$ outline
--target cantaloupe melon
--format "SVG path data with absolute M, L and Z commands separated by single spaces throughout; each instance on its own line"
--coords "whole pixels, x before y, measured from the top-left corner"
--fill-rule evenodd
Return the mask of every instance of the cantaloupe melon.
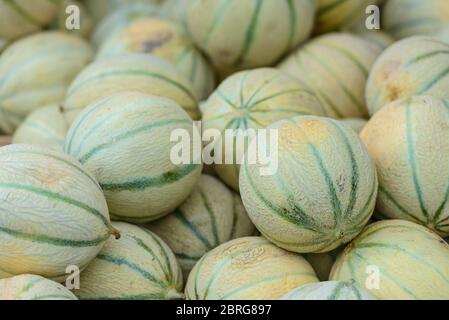
M 388 300 L 395 299 L 445 299 L 449 299 L 449 245 L 440 237 L 426 228 L 414 223 L 402 220 L 390 220 L 375 223 L 367 227 L 362 234 L 349 245 L 338 259 L 332 270 L 331 280 L 340 280 L 354 279 L 358 284 L 376 298 Z
M 208 175 L 203 175 L 195 189 L 188 198 L 174 213 L 152 223 L 147 227 L 161 237 L 174 252 L 180 264 L 186 278 L 197 261 L 206 253 L 221 244 L 236 238 L 254 235 L 256 230 L 247 215 L 239 195 L 231 191 L 217 179 Z
M 171 152 L 177 141 L 171 142 L 171 134 L 175 129 L 183 130 L 193 137 L 194 124 L 187 113 L 174 102 L 166 98 L 151 96 L 136 92 L 123 92 L 109 96 L 90 105 L 73 124 L 68 132 L 64 150 L 79 160 L 98 180 L 105 193 L 112 219 L 137 222 L 148 222 L 161 217 L 171 212 L 185 200 L 200 177 L 203 165 L 197 163 L 199 159 L 192 159 L 190 164 L 175 165 L 171 158 Z
M 356 133 L 360 133 L 363 128 L 367 123 L 367 120 L 359 118 L 344 118 L 346 119 L 341 119 L 340 122 L 352 128 Z
M 432 37 L 417 36 L 405 39 L 397 42 L 384 51 L 375 64 L 372 69 L 367 83 L 366 92 L 367 105 L 370 113 L 372 115 L 386 105 L 395 100 L 416 95 L 430 95 L 441 98 L 449 98 L 449 92 L 447 89 L 449 82 L 449 44 Z
M 0 167 L 2 168 L 0 176 L 0 278 L 29 273 L 43 276 L 52 279 L 61 280 L 66 277 L 66 268 L 72 264 L 83 270 L 96 255 L 113 232 L 118 237 L 117 231 L 110 224 L 107 205 L 102 191 L 96 180 L 74 159 L 62 153 L 41 146 L 29 145 L 12 145 L 0 148 Z
M 449 2 L 446 0 L 428 0 L 424 1 L 420 0 L 408 0 L 404 2 L 403 0 L 388 0 L 385 5 L 382 11 L 382 24 L 386 31 L 390 33 L 395 37 L 400 39 L 416 35 L 424 35 L 434 33 L 446 23 L 449 23 Z
M 0 300 L 77 300 L 76 296 L 64 286 L 58 283 L 36 275 L 22 275 L 0 280 Z
M 319 281 L 309 263 L 301 256 L 284 250 L 277 247 L 262 237 L 246 237 L 233 240 L 219 246 L 208 253 L 197 263 L 188 278 L 185 291 L 187 299 L 194 300 L 273 300 L 278 299 L 296 287 Z
M 254 157 L 253 153 L 248 153 L 240 172 L 240 189 L 243 202 L 251 219 L 261 233 L 275 244 L 287 250 L 301 253 L 330 251 L 350 241 L 359 234 L 370 218 L 374 209 L 378 184 L 375 166 L 362 142 L 353 130 L 330 118 L 307 116 L 301 116 L 285 120 L 281 120 L 268 128 L 278 130 L 278 169 L 274 175 L 262 175 L 261 171 L 262 165 Z
M 358 117 L 367 117 L 368 113 L 365 102 L 365 86 L 371 68 L 382 49 L 358 36 L 346 33 L 332 33 L 315 38 L 288 57 L 280 64 L 279 69 L 303 81 L 318 94 L 326 110 L 327 115 L 335 118 Z
M 153 54 L 171 62 L 189 79 L 195 91 L 197 98 L 201 100 L 207 98 L 215 86 L 215 77 L 213 69 L 207 60 L 203 57 L 201 53 L 194 45 L 184 26 L 174 22 L 156 17 L 147 17 L 138 19 L 108 38 L 99 49 L 97 56 L 98 59 L 110 57 L 126 53 L 144 53 Z
M 11 134 L 30 112 L 48 104 L 61 102 L 71 81 L 90 61 L 93 57 L 93 52 L 88 43 L 78 37 L 58 32 L 44 32 L 21 39 L 6 49 L 0 57 L 0 130 Z
M 182 291 L 183 285 L 182 272 L 174 255 L 168 246 L 157 236 L 151 232 L 136 226 L 124 223 L 113 223 L 114 227 L 120 230 L 122 237 L 119 241 L 109 240 L 96 258 L 91 262 L 86 270 L 80 275 L 80 290 L 73 291 L 80 299 L 93 300 L 148 300 L 183 299 Z
M 423 224 L 444 236 L 449 236 L 449 209 L 448 205 L 449 189 L 449 166 L 447 162 L 449 155 L 449 101 L 429 96 L 418 96 L 393 102 L 376 113 L 363 130 L 360 135 L 376 165 L 379 178 L 379 193 L 376 210 L 383 216 L 391 218 L 405 219 Z
M 308 284 L 293 290 L 286 295 L 282 297 L 282 300 L 377 300 L 352 280 L 347 281 L 328 281 L 317 283 Z
M 221 132 L 222 138 L 223 156 L 221 160 L 223 164 L 216 164 L 215 168 L 217 173 L 223 181 L 238 192 L 239 165 L 236 157 L 244 152 L 237 146 L 231 149 L 226 147 L 226 137 L 225 130 L 230 129 L 236 130 L 236 142 L 239 136 L 246 134 L 245 129 L 259 129 L 264 128 L 279 120 L 301 115 L 324 115 L 324 110 L 317 96 L 308 87 L 298 80 L 273 68 L 261 68 L 252 70 L 239 72 L 231 76 L 220 85 L 209 98 L 203 107 L 203 130 L 217 129 Z M 226 158 L 231 156 L 236 159 L 233 164 L 224 164 Z
M 72 123 L 84 108 L 95 101 L 113 94 L 125 91 L 137 91 L 148 94 L 162 96 L 173 100 L 186 110 L 193 119 L 197 119 L 201 116 L 198 107 L 198 103 L 194 94 L 193 88 L 188 80 L 175 66 L 163 59 L 152 55 L 144 54 L 126 54 L 115 57 L 98 60 L 87 67 L 78 75 L 69 88 L 63 104 L 63 111 L 68 122 Z
M 253 0 L 248 1 L 232 0 L 227 1 L 217 0 L 201 0 L 197 1 L 186 1 L 186 19 L 191 35 L 196 43 L 210 58 L 223 78 L 237 70 L 246 69 L 271 65 L 285 54 L 308 38 L 313 27 L 315 8 L 315 2 L 308 0 L 289 0 L 285 1 Z
M 66 134 L 68 129 L 68 126 L 62 113 L 59 105 L 52 105 L 35 110 L 30 114 L 29 114 L 23 123 L 18 127 L 13 136 L 12 143 L 19 144 L 40 144 L 48 146 L 58 150 L 62 151 Z

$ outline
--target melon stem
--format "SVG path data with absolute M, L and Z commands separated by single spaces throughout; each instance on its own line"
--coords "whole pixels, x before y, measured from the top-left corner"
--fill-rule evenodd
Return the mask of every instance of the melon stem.
M 119 231 L 112 226 L 110 226 L 110 234 L 114 236 L 116 240 L 120 239 L 121 237 L 121 235 Z
M 184 294 L 179 292 L 175 289 L 171 289 L 167 292 L 166 297 L 166 299 L 169 300 L 183 300 L 185 299 L 185 295 Z

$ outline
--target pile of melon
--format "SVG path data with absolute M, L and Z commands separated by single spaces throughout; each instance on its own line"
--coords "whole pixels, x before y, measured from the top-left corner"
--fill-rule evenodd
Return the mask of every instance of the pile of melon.
M 449 198 L 449 4 L 447 0 L 410 0 L 406 7 L 403 0 L 244 0 L 0 0 L 0 299 L 44 300 L 53 299 L 322 300 L 449 299 Z M 194 138 L 209 130 L 221 134 L 212 144 L 190 143 L 190 162 L 173 162 L 174 131 Z M 265 174 L 254 147 L 268 153 L 270 145 L 244 134 L 248 130 L 276 132 L 276 171 Z M 382 30 L 367 30 L 367 7 L 379 9 Z M 206 146 L 230 161 L 207 163 L 201 155 Z M 232 149 L 223 147 L 228 131 L 235 132 L 234 141 L 246 142 Z M 79 12 L 80 28 L 71 29 L 66 22 Z

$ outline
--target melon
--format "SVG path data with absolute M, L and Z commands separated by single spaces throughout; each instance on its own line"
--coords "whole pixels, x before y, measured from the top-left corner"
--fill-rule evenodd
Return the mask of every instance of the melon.
M 449 2 L 446 0 L 428 0 L 424 1 L 420 0 L 408 0 L 405 6 L 403 0 L 388 0 L 385 5 L 382 11 L 382 18 L 383 28 L 397 38 L 400 39 L 416 35 L 427 35 L 437 31 L 440 28 L 446 23 L 449 23 Z
M 232 0 L 228 1 L 214 0 L 201 0 L 197 1 L 186 1 L 186 20 L 191 34 L 195 42 L 211 59 L 214 65 L 223 78 L 237 70 L 247 69 L 272 65 L 285 54 L 308 38 L 312 30 L 315 12 L 315 2 L 308 0 L 294 0 L 282 1 L 258 0 L 248 1 Z
M 221 244 L 236 238 L 254 235 L 256 230 L 247 215 L 239 195 L 231 191 L 217 179 L 208 175 L 202 175 L 198 184 L 185 202 L 171 214 L 148 225 L 149 229 L 161 237 L 174 252 L 180 264 L 186 278 L 197 261 L 206 253 Z
M 449 166 L 447 162 L 449 155 L 449 101 L 429 96 L 417 96 L 396 101 L 386 106 L 376 113 L 363 130 L 360 135 L 376 165 L 379 178 L 379 193 L 376 210 L 385 217 L 410 220 L 422 224 L 444 236 L 449 236 L 449 209 L 448 205 L 449 191 Z
M 175 21 L 185 26 L 187 26 L 186 15 L 185 2 L 186 4 L 185 0 L 164 0 L 160 6 L 159 15 L 162 17 L 172 21 Z
M 120 240 L 109 240 L 96 258 L 91 262 L 86 270 L 80 276 L 80 290 L 76 290 L 75 294 L 82 300 L 172 300 L 182 299 L 183 279 L 181 269 L 172 251 L 160 238 L 151 232 L 130 224 L 119 222 L 114 222 L 113 226 L 119 230 L 122 236 Z
M 138 19 L 108 38 L 99 49 L 97 56 L 98 59 L 110 57 L 126 53 L 142 53 L 153 54 L 171 62 L 187 77 L 193 86 L 196 95 L 199 99 L 203 99 L 207 98 L 215 86 L 214 72 L 208 61 L 204 58 L 200 52 L 193 44 L 184 26 L 170 21 L 155 17 L 147 17 Z
M 174 164 L 171 158 L 171 151 L 177 143 L 171 140 L 171 133 L 175 130 L 182 130 L 192 137 L 193 130 L 197 130 L 187 113 L 174 102 L 165 98 L 147 95 L 137 92 L 123 92 L 109 96 L 88 106 L 68 130 L 64 151 L 76 158 L 96 177 L 105 193 L 112 219 L 143 223 L 157 219 L 171 212 L 187 198 L 200 177 L 202 169 L 201 159 L 194 159 L 188 164 Z
M 388 220 L 375 223 L 366 228 L 363 233 L 351 243 L 339 257 L 332 270 L 331 279 L 340 281 L 354 279 L 358 285 L 365 289 L 376 298 L 384 300 L 413 299 L 426 300 L 449 299 L 449 245 L 435 233 L 424 227 L 408 221 L 400 220 Z
M 358 118 L 345 118 L 347 119 L 342 119 L 339 121 L 353 129 L 356 133 L 360 133 L 368 121 L 364 119 Z
M 227 242 L 212 250 L 200 259 L 190 274 L 185 289 L 186 298 L 190 300 L 276 300 L 297 287 L 310 283 L 319 282 L 309 263 L 301 256 L 281 249 L 261 237 L 244 237 Z
M 347 281 L 328 281 L 317 283 L 308 284 L 293 290 L 284 296 L 283 295 L 282 300 L 377 300 L 352 280 Z
M 343 246 L 329 252 L 321 253 L 308 253 L 303 255 L 305 259 L 309 262 L 315 271 L 320 281 L 325 281 L 329 280 L 330 272 L 336 260 L 338 255 L 344 248 Z
M 67 121 L 71 124 L 82 111 L 82 110 L 95 101 L 113 94 L 125 91 L 136 91 L 148 94 L 162 96 L 173 100 L 186 110 L 193 119 L 197 119 L 201 116 L 198 108 L 198 104 L 192 87 L 188 79 L 172 64 L 160 58 L 153 55 L 143 54 L 125 54 L 105 59 L 101 59 L 93 63 L 86 68 L 78 75 L 69 88 L 63 104 L 63 112 Z
M 70 265 L 76 265 L 81 271 L 95 257 L 111 234 L 120 236 L 110 223 L 107 205 L 102 190 L 93 176 L 89 173 L 74 159 L 64 154 L 41 146 L 31 145 L 12 145 L 0 148 L 0 166 L 2 170 L 0 177 L 0 241 L 1 245 L 0 256 L 0 279 L 22 274 L 34 274 L 57 280 L 65 279 L 66 268 Z
M 375 30 L 365 30 L 356 34 L 360 35 L 359 36 L 368 41 L 374 45 L 378 46 L 381 50 L 385 50 L 387 48 L 395 42 L 395 39 L 389 34 L 383 31 L 377 30 L 373 29 Z
M 243 202 L 249 216 L 260 232 L 268 239 L 277 245 L 287 250 L 302 253 L 328 252 L 350 241 L 360 233 L 370 218 L 374 210 L 378 184 L 375 166 L 362 142 L 354 131 L 337 120 L 322 117 L 308 116 L 301 116 L 277 122 L 268 128 L 278 131 L 278 170 L 272 175 L 262 175 L 261 163 L 255 159 L 253 153 L 248 153 L 240 171 L 240 189 Z M 254 138 L 250 144 L 256 143 Z
M 449 93 L 447 89 L 449 82 L 449 44 L 432 37 L 416 36 L 399 41 L 394 44 L 384 51 L 377 61 L 372 69 L 367 83 L 366 92 L 367 105 L 371 116 L 389 103 L 399 99 L 419 95 L 430 95 L 441 98 L 449 98 Z
M 30 114 L 29 114 L 23 123 L 16 130 L 13 137 L 12 142 L 16 144 L 40 144 L 48 146 L 58 150 L 62 151 L 66 134 L 68 130 L 68 126 L 60 109 L 59 105 L 52 105 L 35 110 Z
M 47 279 L 43 277 L 34 275 L 20 275 L 10 278 L 0 280 L 0 300 L 77 300 L 76 296 L 61 284 Z
M 41 107 L 54 103 L 58 103 L 62 101 L 68 87 L 73 79 L 90 61 L 93 57 L 93 52 L 89 44 L 78 37 L 54 31 L 41 33 L 27 37 L 16 42 L 7 48 L 0 57 L 0 129 L 7 133 L 12 133 L 24 120 L 29 113 Z
M 122 10 L 126 10 L 127 7 L 131 5 L 139 5 L 141 4 L 146 5 L 150 5 L 157 6 L 165 0 L 92 0 L 87 0 L 86 3 L 89 12 L 93 17 L 96 22 L 100 22 L 105 18 L 114 13 Z
M 331 33 L 313 39 L 284 60 L 279 66 L 281 70 L 301 80 L 317 93 L 329 117 L 337 118 L 358 117 L 367 118 L 368 114 L 365 101 L 365 86 L 370 70 L 382 49 L 358 36 L 346 33 Z
M 237 146 L 231 148 L 227 147 L 225 130 L 235 129 L 235 140 L 246 134 L 245 129 L 262 129 L 279 120 L 301 115 L 324 115 L 324 110 L 317 96 L 302 82 L 274 68 L 260 68 L 236 73 L 225 80 L 213 93 L 202 108 L 203 112 L 202 122 L 204 131 L 214 129 L 221 131 L 222 145 L 222 164 L 215 163 L 215 170 L 222 180 L 236 191 L 238 191 L 240 159 L 236 158 L 244 152 Z M 226 163 L 227 156 L 235 159 L 233 164 Z M 216 148 L 221 148 L 218 143 Z
M 29 34 L 39 31 L 50 24 L 52 20 L 56 17 L 59 8 L 60 0 L 35 0 L 31 1 L 25 0 L 0 0 L 0 37 L 8 41 L 14 40 Z

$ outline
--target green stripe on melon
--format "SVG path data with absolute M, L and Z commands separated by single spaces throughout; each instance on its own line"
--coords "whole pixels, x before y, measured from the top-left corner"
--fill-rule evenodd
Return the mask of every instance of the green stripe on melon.
M 287 120 L 281 120 L 268 128 L 278 130 L 278 170 L 272 175 L 260 175 L 261 164 L 255 161 L 254 155 L 247 155 L 240 174 L 240 188 L 243 202 L 251 219 L 261 233 L 277 245 L 290 251 L 305 253 L 312 252 L 327 252 L 353 239 L 363 228 L 371 216 L 374 209 L 378 183 L 375 167 L 362 142 L 353 130 L 332 119 L 312 116 L 301 116 Z
M 246 237 L 233 240 L 223 244 L 206 254 L 195 266 L 188 278 L 185 291 L 187 299 L 194 300 L 273 300 L 278 299 L 296 287 L 310 283 L 318 282 L 315 273 L 307 261 L 299 255 L 285 251 L 277 247 L 262 237 Z

